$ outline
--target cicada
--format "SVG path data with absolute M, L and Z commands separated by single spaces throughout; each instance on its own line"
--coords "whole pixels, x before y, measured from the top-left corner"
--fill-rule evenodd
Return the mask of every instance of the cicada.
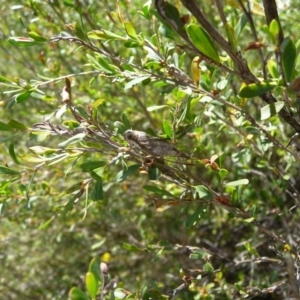
M 188 158 L 188 155 L 180 151 L 171 143 L 167 140 L 149 135 L 142 131 L 132 130 L 128 130 L 124 133 L 124 137 L 129 144 L 132 149 L 143 152 L 154 157 L 162 157 L 169 156 L 184 157 Z

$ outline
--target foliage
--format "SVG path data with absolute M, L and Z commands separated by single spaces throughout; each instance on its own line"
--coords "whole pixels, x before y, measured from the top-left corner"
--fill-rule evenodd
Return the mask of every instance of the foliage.
M 297 213 L 300 196 L 298 180 L 298 136 L 300 129 L 299 96 L 299 55 L 298 26 L 289 13 L 300 8 L 296 1 L 291 1 L 289 10 L 281 10 L 279 19 L 275 1 L 232 1 L 211 3 L 193 0 L 165 1 L 66 1 L 25 1 L 21 4 L 1 1 L 3 36 L 5 40 L 1 46 L 1 101 L 0 142 L 2 162 L 0 169 L 0 210 L 2 221 L 1 279 L 0 294 L 5 299 L 169 299 L 282 299 L 299 296 L 300 274 Z M 146 132 L 154 144 L 171 148 L 178 156 L 155 157 L 147 141 L 138 142 L 126 140 L 124 133 L 131 129 Z

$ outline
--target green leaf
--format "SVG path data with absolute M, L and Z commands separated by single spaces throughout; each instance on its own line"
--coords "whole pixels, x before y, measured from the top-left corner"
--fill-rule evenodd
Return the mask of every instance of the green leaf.
M 219 63 L 220 63 L 220 59 L 215 47 L 208 34 L 199 26 L 195 24 L 191 24 L 186 27 L 186 29 L 187 33 L 190 39 L 198 50 L 206 56 Z
M 135 164 L 137 165 L 132 165 L 130 166 L 126 169 L 121 171 L 116 175 L 115 180 L 118 183 L 122 182 L 127 179 L 127 178 L 138 170 L 140 166 L 140 164 Z
M 47 229 L 52 222 L 55 218 L 55 216 L 53 216 L 45 222 L 43 223 L 39 226 L 39 230 Z
M 99 179 L 96 180 L 96 183 L 94 188 L 92 192 L 92 197 L 93 201 L 97 201 L 102 200 L 104 199 L 103 186 L 102 181 L 100 176 Z
M 247 179 L 240 179 L 240 180 L 229 182 L 226 184 L 224 185 L 227 187 L 233 187 L 243 185 L 247 185 L 249 184 L 249 180 Z
M 10 83 L 14 84 L 14 81 L 11 80 L 5 77 L 0 75 L 0 82 L 5 83 Z
M 229 173 L 228 170 L 224 169 L 220 169 L 219 172 L 219 174 L 222 179 L 226 178 L 226 177 L 228 174 Z
M 167 107 L 167 105 L 157 105 L 153 106 L 147 107 L 147 111 L 151 112 L 157 110 Z
M 123 112 L 121 118 L 122 116 L 122 121 L 126 129 L 131 129 L 132 127 L 129 120 L 127 115 L 126 112 Z
M 92 272 L 94 275 L 95 279 L 99 282 L 101 280 L 100 271 L 100 261 L 99 257 L 96 257 L 92 259 L 89 265 L 89 272 Z M 105 239 L 104 240 L 105 242 Z
M 225 27 L 228 40 L 229 41 L 232 48 L 236 51 L 237 49 L 237 43 L 235 35 L 235 32 L 232 27 L 230 23 L 226 22 Z
M 20 164 L 15 153 L 14 148 L 14 144 L 11 144 L 9 147 L 9 153 L 15 164 L 19 165 Z
M 37 42 L 42 43 L 46 42 L 48 40 L 35 32 L 31 31 L 27 33 L 29 34 L 28 35 Z
M 291 81 L 295 66 L 296 56 L 296 49 L 295 45 L 291 39 L 289 38 L 285 38 L 280 47 L 282 52 L 282 62 L 284 73 L 285 73 L 286 81 L 289 82 Z
M 127 90 L 138 84 L 151 77 L 151 75 L 144 75 L 137 78 L 134 78 L 134 79 L 130 81 L 125 84 L 124 90 Z
M 103 174 L 107 166 L 107 163 L 105 166 L 99 167 L 95 169 L 93 169 L 93 171 L 91 173 L 92 176 L 95 180 L 94 175 L 96 175 L 98 177 L 102 177 Z
M 22 130 L 27 130 L 31 129 L 21 123 L 15 120 L 12 119 L 6 124 L 15 129 Z
M 91 272 L 87 272 L 85 278 L 85 283 L 87 291 L 88 291 L 91 298 L 94 299 L 96 298 L 96 296 L 98 288 L 98 283 L 93 273 Z
M 128 296 L 128 291 L 124 292 L 125 290 L 121 288 L 118 288 L 113 291 L 114 297 L 116 297 L 116 299 L 120 299 L 121 300 L 125 299 L 126 296 Z
M 86 133 L 80 133 L 76 135 L 63 142 L 58 145 L 58 147 L 62 148 L 66 148 L 68 145 L 76 143 L 83 140 L 86 135 Z
M 60 149 L 54 149 L 41 146 L 32 146 L 34 147 L 29 147 L 29 150 L 36 154 L 40 155 L 43 154 L 50 155 L 52 154 L 60 151 Z
M 136 39 L 138 38 L 135 30 L 131 22 L 127 21 L 124 25 L 125 25 L 125 30 L 129 37 L 134 38 L 132 39 Z
M 239 96 L 243 98 L 250 98 L 258 96 L 270 91 L 274 89 L 278 86 L 278 83 L 274 82 L 262 82 L 258 83 L 255 83 L 247 85 L 246 84 L 242 84 L 242 85 L 239 92 Z
M 22 103 L 23 102 L 30 97 L 30 96 L 32 92 L 30 91 L 26 91 L 20 94 L 16 95 L 15 101 L 18 103 Z
M 80 165 L 78 166 L 81 168 L 82 172 L 88 172 L 92 171 L 97 168 L 104 166 L 108 165 L 107 164 L 107 162 L 103 161 L 88 161 L 90 162 L 83 163 Z
M 74 24 L 74 32 L 75 36 L 84 41 L 88 40 L 87 39 L 86 35 L 80 23 L 76 22 Z
M 12 139 L 13 139 L 19 135 L 19 133 L 16 134 L 8 136 L 10 137 L 0 138 L 0 144 L 4 143 Z
M 144 187 L 142 188 L 146 190 L 152 192 L 158 195 L 163 196 L 174 197 L 174 195 L 167 191 L 159 188 L 155 186 L 149 185 L 142 186 Z
M 80 289 L 76 287 L 73 287 L 69 292 L 69 298 L 72 300 L 89 300 L 88 296 Z
M 107 62 L 108 61 L 107 58 L 105 58 L 101 56 L 98 53 L 97 57 L 97 61 L 102 68 L 107 72 L 112 74 L 116 74 L 116 70 L 112 65 Z
M 126 38 L 113 33 L 107 30 L 103 30 L 105 29 L 101 30 L 95 30 L 87 33 L 87 35 L 88 37 L 93 39 L 108 40 L 121 40 L 125 41 L 127 40 Z
M 31 38 L 21 37 L 10 37 L 8 40 L 11 45 L 19 47 L 30 47 L 35 45 L 40 44 L 40 43 Z
M 243 29 L 247 23 L 248 22 L 248 18 L 246 14 L 244 13 L 243 13 L 237 24 L 235 28 L 235 34 L 236 38 L 238 38 Z
M 123 45 L 127 48 L 135 48 L 141 46 L 140 43 L 139 43 L 135 41 L 129 40 L 125 42 L 124 43 Z
M 202 199 L 208 199 L 212 198 L 212 194 L 211 193 L 206 187 L 202 185 L 197 185 L 199 186 L 195 186 L 195 189 L 198 194 L 199 198 Z
M 164 132 L 167 136 L 168 138 L 172 138 L 173 136 L 173 132 L 171 124 L 166 120 L 163 120 L 163 128 Z
M 274 43 L 277 39 L 277 37 L 279 33 L 279 25 L 277 20 L 275 19 L 273 19 L 269 25 L 269 30 L 273 37 L 273 39 Z
M 208 262 L 206 262 L 203 267 L 203 272 L 213 272 L 214 270 L 213 266 Z
M 201 207 L 195 212 L 190 216 L 188 218 L 185 222 L 185 227 L 188 228 L 189 228 L 195 225 L 206 211 L 206 208 L 202 206 L 203 207 Z
M 138 247 L 127 243 L 123 243 L 123 248 L 129 251 L 136 252 L 140 252 L 144 250 Z
M 254 217 L 251 217 L 247 219 L 242 220 L 245 221 L 243 222 L 250 223 L 252 222 L 256 219 Z
M 245 247 L 248 252 L 252 255 L 259 256 L 259 255 L 256 249 L 248 242 L 246 244 L 245 242 Z
M 269 104 L 261 108 L 260 112 L 261 116 L 260 118 L 261 120 L 265 120 L 276 114 L 278 114 L 283 107 L 284 107 L 285 103 L 283 101 L 279 101 L 271 104 Z
M 0 121 L 0 131 L 10 131 L 14 130 L 12 127 L 7 124 L 4 123 Z
M 10 168 L 4 166 L 0 166 L 0 174 L 11 175 L 20 175 L 20 172 Z
M 92 56 L 88 54 L 86 54 L 86 55 L 88 59 L 94 67 L 99 69 L 109 74 L 114 74 L 116 73 L 116 69 L 111 65 L 107 62 L 109 61 L 106 57 L 105 59 L 99 54 L 97 54 L 97 58 L 95 58 Z
M 268 59 L 267 66 L 268 71 L 273 78 L 279 78 L 279 75 L 277 67 L 277 63 L 273 60 L 270 59 L 269 61 Z
M 161 175 L 161 173 L 159 169 L 155 167 L 149 167 L 148 170 L 148 179 L 151 180 L 157 180 Z

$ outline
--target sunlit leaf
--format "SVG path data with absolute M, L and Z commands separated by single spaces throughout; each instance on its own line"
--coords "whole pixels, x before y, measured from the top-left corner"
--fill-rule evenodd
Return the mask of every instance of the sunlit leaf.
M 278 83 L 274 82 L 262 82 L 258 83 L 255 83 L 247 85 L 245 84 L 242 85 L 239 92 L 239 96 L 245 98 L 250 98 L 258 96 L 270 91 L 271 91 L 277 87 L 278 85 Z
M 128 21 L 124 23 L 126 32 L 128 35 L 129 36 L 134 39 L 137 39 L 137 35 L 132 23 Z
M 38 42 L 31 38 L 21 37 L 10 37 L 8 40 L 10 44 L 19 47 L 29 47 L 34 46 L 38 44 L 40 44 L 40 42 Z
M 86 288 L 89 293 L 90 296 L 93 300 L 96 296 L 96 295 L 98 288 L 98 283 L 93 273 L 91 272 L 87 272 L 85 278 L 85 284 Z
M 211 192 L 204 186 L 202 185 L 197 185 L 199 186 L 195 186 L 195 188 L 197 192 L 200 199 L 210 199 L 212 196 Z
M 129 292 L 121 288 L 118 288 L 113 291 L 114 295 L 115 298 L 118 299 L 125 299 L 126 296 L 130 294 Z
M 236 51 L 237 47 L 237 42 L 234 29 L 233 28 L 230 23 L 226 22 L 225 27 L 227 36 L 229 41 L 232 48 Z
M 213 272 L 214 270 L 213 266 L 208 262 L 206 262 L 203 267 L 203 272 Z
M 109 40 L 126 40 L 126 38 L 125 38 L 107 30 L 103 30 L 105 29 L 101 30 L 95 30 L 87 33 L 87 36 L 90 38 L 94 39 Z
M 273 60 L 269 59 L 271 60 L 268 60 L 267 64 L 267 68 L 270 74 L 273 78 L 279 78 L 279 73 L 277 67 L 277 63 Z
M 86 133 L 80 133 L 76 135 L 63 142 L 58 145 L 58 147 L 63 148 L 67 147 L 68 145 L 76 143 L 82 141 L 86 135 Z
M 277 39 L 277 37 L 279 33 L 279 25 L 277 20 L 275 19 L 273 19 L 269 25 L 269 29 L 273 37 L 273 39 L 274 43 Z
M 143 75 L 145 76 L 141 76 L 137 78 L 135 78 L 132 80 L 126 83 L 124 89 L 125 90 L 129 89 L 138 84 L 151 77 L 151 75 Z
M 224 185 L 228 187 L 233 187 L 243 185 L 247 185 L 249 184 L 249 180 L 247 179 L 240 179 L 240 180 L 229 182 Z
M 166 105 L 157 105 L 153 106 L 147 107 L 147 110 L 150 112 L 161 109 L 167 107 Z
M 46 42 L 48 40 L 35 32 L 31 31 L 27 33 L 29 34 L 28 35 L 37 42 L 42 43 Z
M 261 116 L 260 120 L 265 120 L 276 114 L 278 114 L 282 108 L 283 108 L 285 104 L 284 101 L 280 101 L 270 104 L 267 105 L 262 108 L 261 108 L 260 112 Z
M 215 47 L 213 43 L 207 33 L 199 26 L 195 24 L 191 24 L 186 27 L 187 33 L 189 37 L 197 49 L 208 57 L 217 62 L 220 63 L 220 59 Z
M 194 84 L 198 87 L 199 87 L 200 74 L 200 70 L 199 66 L 200 60 L 201 60 L 199 56 L 196 56 L 193 60 L 191 66 L 191 73 Z

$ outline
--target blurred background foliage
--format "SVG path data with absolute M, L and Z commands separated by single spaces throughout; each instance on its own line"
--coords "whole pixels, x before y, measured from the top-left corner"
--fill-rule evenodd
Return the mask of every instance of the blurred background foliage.
M 242 77 L 227 72 L 212 63 L 199 59 L 166 24 L 162 25 L 151 1 L 94 1 L 90 0 L 42 1 L 0 1 L 1 21 L 0 67 L 1 77 L 0 143 L 1 171 L 0 200 L 1 223 L 0 278 L 0 299 L 95 299 L 87 273 L 93 263 L 106 262 L 109 275 L 96 278 L 100 282 L 114 280 L 118 283 L 107 291 L 107 299 L 164 299 L 184 282 L 185 288 L 178 291 L 177 299 L 285 299 L 295 292 L 289 271 L 298 252 L 299 215 L 299 160 L 297 139 L 290 140 L 296 131 L 273 111 L 269 117 L 263 118 L 265 104 L 259 97 L 239 96 Z M 140 163 L 139 157 L 129 156 L 114 148 L 104 148 L 95 140 L 80 140 L 75 144 L 62 145 L 73 135 L 58 134 L 50 128 L 46 134 L 36 134 L 35 124 L 51 124 L 70 131 L 88 126 L 77 121 L 96 113 L 104 129 L 111 133 L 110 139 L 122 148 L 128 146 L 121 134 L 131 128 L 174 140 L 178 149 L 192 155 L 196 159 L 186 166 L 170 163 L 180 173 L 180 179 L 185 180 L 184 172 L 194 186 L 188 189 L 173 179 L 150 180 L 145 172 L 126 173 L 127 167 Z M 236 49 L 241 52 L 251 71 L 258 78 L 264 78 L 259 50 L 265 59 L 274 61 L 275 68 L 269 68 L 264 81 L 273 80 L 277 86 L 271 92 L 297 120 L 298 116 L 297 96 L 287 86 L 275 57 L 278 46 L 257 1 L 251 13 L 260 46 L 249 50 L 254 40 L 250 25 L 246 21 L 239 33 L 239 24 L 245 19 L 239 1 L 221 1 L 230 27 L 235 30 Z M 299 23 L 294 17 L 300 8 L 297 0 L 280 5 L 280 22 L 285 36 L 292 40 L 297 56 L 292 66 L 291 82 L 299 77 Z M 214 1 L 198 1 L 207 18 L 223 35 L 227 35 Z M 72 104 L 63 103 L 61 93 L 66 84 L 65 77 L 69 77 L 72 88 Z M 101 179 L 92 173 L 95 168 L 88 164 L 101 161 L 107 163 Z M 36 34 L 36 46 L 18 47 L 30 33 Z M 233 69 L 233 63 L 223 50 L 217 49 L 223 64 Z M 72 40 L 73 36 L 105 52 L 101 53 Z M 179 1 L 172 1 L 182 16 L 189 12 Z M 71 111 L 73 106 L 80 110 L 80 118 Z M 223 170 L 216 170 L 209 166 L 214 162 Z M 90 291 L 84 295 L 72 287 Z M 58 41 L 48 41 L 55 36 L 63 37 Z M 217 191 L 219 198 L 211 195 L 211 191 Z M 190 15 L 189 24 L 197 21 Z M 247 113 L 256 121 L 250 123 Z M 262 225 L 272 233 L 260 229 Z M 100 284 L 98 298 L 103 290 Z M 111 32 L 117 37 L 107 37 Z M 52 148 L 49 153 L 43 147 Z

